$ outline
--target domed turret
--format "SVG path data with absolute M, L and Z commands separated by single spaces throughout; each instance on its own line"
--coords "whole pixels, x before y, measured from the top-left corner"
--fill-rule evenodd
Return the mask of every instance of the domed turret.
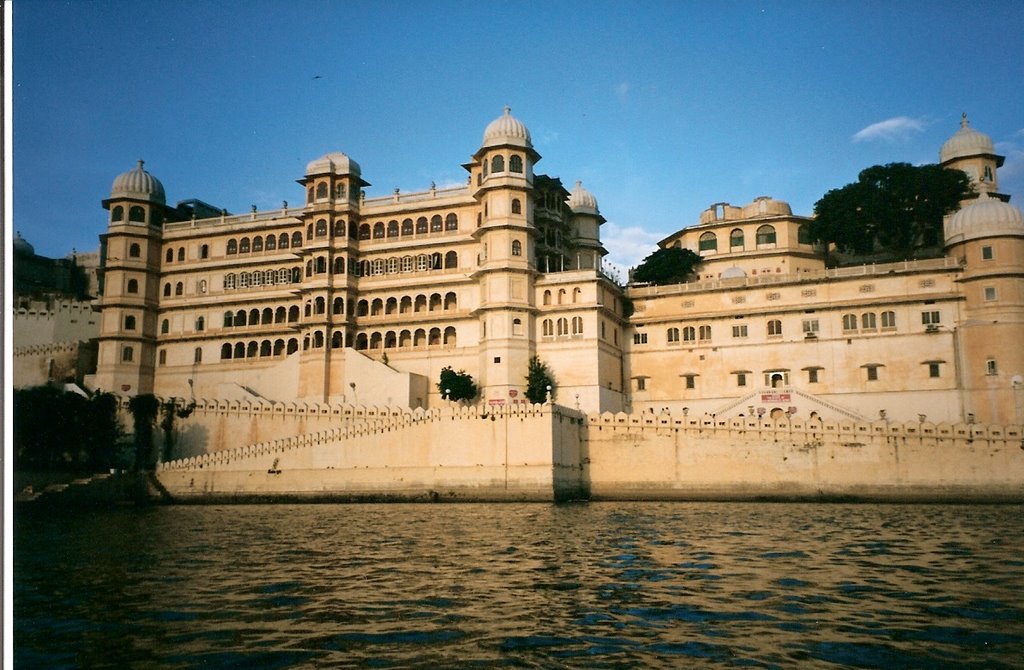
M 15 238 L 12 241 L 12 245 L 13 251 L 16 255 L 24 257 L 30 257 L 35 255 L 34 247 L 22 237 L 20 231 L 18 231 Z
M 143 169 L 144 162 L 140 160 L 135 168 L 116 177 L 112 185 L 110 198 L 132 198 L 146 200 L 165 205 L 165 193 L 164 188 L 160 181 Z
M 1013 235 L 1024 236 L 1024 216 L 1019 208 L 982 192 L 978 198 L 957 212 L 948 223 L 945 232 L 945 240 L 947 246 L 961 242 L 989 237 Z
M 598 203 L 594 195 L 589 191 L 583 187 L 581 181 L 577 180 L 575 187 L 570 194 L 567 200 L 568 205 L 573 212 L 579 214 L 586 214 L 599 215 Z
M 532 149 L 531 135 L 525 125 L 520 121 L 512 116 L 510 107 L 506 106 L 503 115 L 491 122 L 485 130 L 482 144 L 483 148 L 496 146 L 507 145 L 519 146 Z
M 361 175 L 361 169 L 359 165 L 345 154 L 341 152 L 330 152 L 319 158 L 312 161 L 307 165 L 305 173 L 308 176 L 323 174 L 328 174 L 345 175 L 350 174 L 358 176 Z
M 949 139 L 942 146 L 940 152 L 940 163 L 944 164 L 954 159 L 982 155 L 995 155 L 994 144 L 989 136 L 970 127 L 966 113 L 964 113 L 961 122 L 961 128 Z

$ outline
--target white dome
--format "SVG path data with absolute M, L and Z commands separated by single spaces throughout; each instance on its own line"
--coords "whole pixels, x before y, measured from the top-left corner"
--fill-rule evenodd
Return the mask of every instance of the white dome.
M 977 199 L 957 212 L 947 224 L 945 232 L 946 246 L 974 239 L 1011 235 L 1024 236 L 1024 216 L 1019 208 L 995 198 L 989 197 L 987 193 L 982 192 Z
M 306 168 L 305 174 L 308 176 L 327 173 L 341 175 L 352 174 L 358 176 L 362 173 L 359 165 L 345 154 L 341 152 L 330 152 L 319 158 L 310 162 Z
M 986 154 L 991 155 L 995 153 L 994 145 L 990 137 L 970 127 L 966 114 L 963 114 L 961 122 L 961 128 L 949 139 L 942 146 L 940 152 L 940 163 L 945 163 L 953 159 Z
M 160 181 L 143 169 L 144 162 L 140 160 L 135 168 L 116 177 L 112 185 L 110 198 L 139 198 L 163 204 L 165 203 L 165 195 L 164 188 Z
M 581 181 L 577 180 L 576 185 L 568 197 L 567 202 L 570 208 L 574 213 L 598 215 L 599 213 L 597 200 L 593 194 L 582 186 Z
M 748 275 L 744 270 L 736 266 L 732 266 L 723 271 L 720 276 L 720 279 L 731 279 L 744 278 Z
M 506 106 L 503 114 L 488 125 L 484 133 L 482 147 L 498 146 L 508 144 L 528 148 L 532 148 L 530 133 L 524 124 L 512 116 L 510 107 Z

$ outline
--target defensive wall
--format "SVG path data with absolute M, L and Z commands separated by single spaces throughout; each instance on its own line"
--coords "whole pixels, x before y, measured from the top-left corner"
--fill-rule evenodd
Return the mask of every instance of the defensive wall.
M 1024 429 L 1016 425 L 948 424 L 697 417 L 647 414 L 586 415 L 558 405 L 456 406 L 432 410 L 289 403 L 200 402 L 179 429 L 184 436 L 192 425 L 208 430 L 215 444 L 231 445 L 162 464 L 156 476 L 172 499 L 183 502 L 294 499 L 551 500 L 582 498 L 598 500 L 783 500 L 1024 501 Z

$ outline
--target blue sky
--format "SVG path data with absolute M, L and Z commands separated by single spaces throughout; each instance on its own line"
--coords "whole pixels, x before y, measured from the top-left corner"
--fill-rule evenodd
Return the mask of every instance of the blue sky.
M 464 182 L 462 165 L 479 146 L 484 128 L 508 104 L 529 129 L 542 159 L 536 171 L 559 177 L 571 188 L 577 178 L 596 195 L 607 222 L 602 235 L 614 263 L 631 266 L 653 250 L 655 241 L 698 220 L 699 212 L 716 201 L 744 204 L 763 194 L 789 201 L 797 214 L 808 214 L 824 192 L 851 182 L 865 166 L 896 161 L 936 162 L 940 145 L 958 129 L 961 111 L 1008 157 L 1000 176 L 1000 189 L 1024 203 L 1024 2 L 995 0 L 980 6 L 962 2 L 434 2 L 394 0 L 383 2 L 79 0 L 15 0 L 13 7 L 13 225 L 45 256 L 95 249 L 106 222 L 100 203 L 115 177 L 141 158 L 165 187 L 169 203 L 196 197 L 236 213 L 303 201 L 298 180 L 307 162 L 329 151 L 344 151 L 362 165 L 370 196 Z

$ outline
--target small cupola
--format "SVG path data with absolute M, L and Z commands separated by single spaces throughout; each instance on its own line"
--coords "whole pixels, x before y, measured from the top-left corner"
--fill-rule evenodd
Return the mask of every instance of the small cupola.
M 140 159 L 134 169 L 119 175 L 114 179 L 111 190 L 110 199 L 125 198 L 144 200 L 162 205 L 165 204 L 165 192 L 162 183 L 143 168 L 144 161 Z

